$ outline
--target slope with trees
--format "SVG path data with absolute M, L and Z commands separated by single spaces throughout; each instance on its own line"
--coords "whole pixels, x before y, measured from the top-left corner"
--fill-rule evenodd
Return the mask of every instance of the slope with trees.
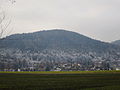
M 120 47 L 109 43 L 107 43 L 92 39 L 83 35 L 74 32 L 63 30 L 49 30 L 47 31 L 42 31 L 31 33 L 22 34 L 18 34 L 12 35 L 2 39 L 0 42 L 1 54 L 1 58 L 3 58 L 4 65 L 7 65 L 9 60 L 9 65 L 11 62 L 11 68 L 13 64 L 13 66 L 14 70 L 19 68 L 23 70 L 31 70 L 29 69 L 36 70 L 83 70 L 97 70 L 101 69 L 102 70 L 115 69 L 120 67 Z

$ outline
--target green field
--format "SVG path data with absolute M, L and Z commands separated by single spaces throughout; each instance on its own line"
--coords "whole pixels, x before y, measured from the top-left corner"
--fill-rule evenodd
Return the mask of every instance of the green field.
M 74 72 L 70 71 L 72 72 L 0 72 L 0 90 L 120 90 L 120 71 L 79 71 L 81 72 L 77 71 Z

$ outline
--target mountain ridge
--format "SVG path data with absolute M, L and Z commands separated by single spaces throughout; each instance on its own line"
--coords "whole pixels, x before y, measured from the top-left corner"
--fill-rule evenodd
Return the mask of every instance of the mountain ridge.
M 30 48 L 31 48 L 35 47 L 35 46 L 38 47 L 44 47 L 44 49 L 46 45 L 46 49 L 48 47 L 52 48 L 50 47 L 54 47 L 54 48 L 59 46 L 61 45 L 59 44 L 64 44 L 60 46 L 62 46 L 64 45 L 67 46 L 71 46 L 71 49 L 74 45 L 75 46 L 79 48 L 80 45 L 83 45 L 82 49 L 83 48 L 84 48 L 86 44 L 86 47 L 90 45 L 91 45 L 93 50 L 95 48 L 95 45 L 93 45 L 95 44 L 96 44 L 99 46 L 100 49 L 100 45 L 97 44 L 105 44 L 108 45 L 106 48 L 111 45 L 108 44 L 110 43 L 103 42 L 98 40 L 92 39 L 81 34 L 80 34 L 73 32 L 64 30 L 60 30 L 56 29 L 58 30 L 54 29 L 56 30 L 41 31 L 32 33 L 22 34 L 17 34 L 9 36 L 2 40 L 3 47 L 6 46 L 8 49 L 8 47 L 13 48 L 17 47 L 18 48 L 22 47 L 26 47 L 30 45 L 25 45 L 31 41 L 33 43 L 34 43 L 33 47 L 32 46 L 31 44 Z M 28 48 L 24 48 L 22 49 L 26 49 Z M 34 40 L 35 38 L 36 40 L 36 41 Z M 19 43 L 20 41 L 22 43 Z M 41 44 L 41 45 L 39 44 L 40 42 Z M 5 45 L 9 45 L 9 46 L 7 46 Z M 10 47 L 11 44 L 12 47 Z M 17 43 L 15 44 L 16 41 Z M 98 48 L 97 45 L 96 47 Z M 18 40 L 19 42 L 17 42 Z M 20 44 L 17 44 L 18 43 Z M 93 44 L 92 43 L 94 43 L 94 44 Z M 42 45 L 43 44 L 45 45 Z
M 58 68 L 60 68 L 60 70 L 95 70 L 99 69 L 103 70 L 107 69 L 111 69 L 115 68 L 120 67 L 118 63 L 119 63 L 120 57 L 120 46 L 104 42 L 97 40 L 92 39 L 88 37 L 75 32 L 63 30 L 54 29 L 56 30 L 41 31 L 32 33 L 22 34 L 18 34 L 12 35 L 0 40 L 0 57 L 1 61 L 7 60 L 6 61 L 6 63 L 10 63 L 8 65 L 10 64 L 12 68 L 19 68 L 24 69 L 26 68 L 27 70 L 31 67 L 35 69 L 36 70 L 49 70 L 54 70 Z M 2 67 L 2 64 L 0 64 L 0 67 Z M 0 62 L 0 63 L 4 63 L 2 62 Z M 42 68 L 42 69 L 40 68 L 41 66 Z

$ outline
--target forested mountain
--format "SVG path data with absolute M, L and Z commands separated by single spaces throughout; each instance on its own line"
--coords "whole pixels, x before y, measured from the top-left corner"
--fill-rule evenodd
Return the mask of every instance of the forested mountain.
M 23 70 L 29 69 L 40 70 L 86 70 L 105 69 L 114 69 L 119 68 L 120 52 L 120 47 L 109 43 L 107 43 L 92 39 L 83 35 L 74 32 L 63 30 L 56 30 L 41 31 L 32 33 L 22 34 L 18 34 L 12 35 L 0 40 L 0 50 L 1 48 L 0 55 L 0 60 L 1 58 L 0 67 L 2 68 L 1 70 L 5 69 L 9 70 L 10 69 L 17 69 L 19 68 Z
M 63 50 L 70 49 L 75 49 L 81 52 L 82 50 L 85 51 L 102 52 L 100 53 L 105 52 L 112 50 L 117 50 L 119 51 L 117 46 L 109 44 L 110 43 L 105 43 L 100 41 L 94 40 L 92 39 L 77 33 L 63 30 L 51 30 L 49 31 L 41 31 L 33 33 L 23 34 L 17 34 L 9 36 L 5 38 L 0 41 L 0 48 L 11 48 L 23 50 L 40 51 L 47 49 L 59 49 Z

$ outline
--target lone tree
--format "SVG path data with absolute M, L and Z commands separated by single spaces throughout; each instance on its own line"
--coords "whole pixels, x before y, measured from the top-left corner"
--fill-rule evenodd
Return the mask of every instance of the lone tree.
M 5 3 L 11 3 L 11 4 L 15 3 L 15 0 L 0 0 L 0 38 L 5 34 L 7 29 L 8 29 L 9 24 L 10 26 L 11 20 L 12 19 L 7 18 L 6 12 L 5 12 L 3 8 L 4 8 Z

